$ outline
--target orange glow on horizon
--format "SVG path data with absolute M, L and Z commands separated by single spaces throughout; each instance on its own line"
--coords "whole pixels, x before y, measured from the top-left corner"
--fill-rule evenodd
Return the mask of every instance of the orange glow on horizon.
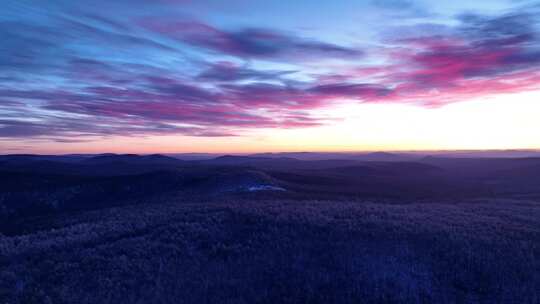
M 292 129 L 259 129 L 245 132 L 239 136 L 221 137 L 159 136 L 97 138 L 89 142 L 53 143 L 45 141 L 36 141 L 29 143 L 7 143 L 3 153 L 28 153 L 51 154 L 86 153 L 138 153 L 142 154 L 159 153 L 238 153 L 315 151 L 322 152 L 385 151 L 478 150 L 540 149 L 540 118 L 540 92 L 528 92 L 451 104 L 438 108 L 426 108 L 412 105 L 394 104 L 347 104 L 325 110 L 324 115 L 342 119 L 338 123 L 319 127 Z

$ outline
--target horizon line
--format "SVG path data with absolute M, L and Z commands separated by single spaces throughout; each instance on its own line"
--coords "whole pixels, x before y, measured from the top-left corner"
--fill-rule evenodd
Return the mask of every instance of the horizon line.
M 330 151 L 312 150 L 290 151 L 285 150 L 281 151 L 242 152 L 232 152 L 228 151 L 218 152 L 159 152 L 151 153 L 129 152 L 105 152 L 87 153 L 83 152 L 61 153 L 12 153 L 0 154 L 2 156 L 25 155 L 54 155 L 58 156 L 81 155 L 101 155 L 105 154 L 124 155 L 183 155 L 196 154 L 219 155 L 246 155 L 269 154 L 310 153 L 317 153 L 326 154 L 337 153 L 335 154 L 366 153 L 368 154 L 375 153 L 445 153 L 449 152 L 456 153 L 471 153 L 494 152 L 505 152 L 509 153 L 516 152 L 540 153 L 540 148 L 526 148 L 524 149 L 449 149 L 431 150 L 433 149 L 425 150 L 420 149 L 416 150 L 342 150 Z

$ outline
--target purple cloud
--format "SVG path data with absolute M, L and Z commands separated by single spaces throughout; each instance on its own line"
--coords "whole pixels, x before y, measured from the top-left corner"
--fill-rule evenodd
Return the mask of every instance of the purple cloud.
M 236 31 L 226 31 L 201 22 L 170 22 L 160 19 L 146 19 L 140 22 L 142 26 L 149 30 L 188 44 L 217 52 L 242 58 L 258 58 L 273 59 L 287 57 L 302 58 L 336 58 L 340 59 L 347 58 L 358 58 L 364 53 L 360 50 L 293 36 L 273 30 L 257 28 L 249 28 Z
M 441 105 L 487 95 L 540 89 L 540 46 L 537 14 L 521 11 L 495 16 L 472 14 L 458 16 L 457 26 L 432 27 L 418 34 L 413 31 L 365 50 L 339 45 L 271 29 L 250 28 L 226 30 L 200 22 L 171 22 L 169 18 L 148 18 L 135 23 L 144 12 L 118 19 L 93 13 L 47 16 L 46 27 L 28 20 L 0 21 L 0 33 L 4 39 L 0 48 L 4 55 L 0 59 L 3 74 L 0 79 L 0 138 L 61 138 L 122 135 L 129 136 L 164 134 L 179 134 L 195 136 L 233 136 L 257 128 L 293 128 L 317 126 L 332 122 L 313 113 L 338 101 L 367 102 L 415 103 L 428 106 Z M 392 6 L 407 5 L 408 0 L 383 3 Z
M 283 76 L 295 73 L 295 71 L 272 71 L 274 70 L 262 71 L 256 70 L 240 66 L 231 62 L 224 61 L 212 64 L 197 76 L 198 79 L 210 81 L 232 82 L 236 81 L 247 80 L 280 80 L 281 76 Z

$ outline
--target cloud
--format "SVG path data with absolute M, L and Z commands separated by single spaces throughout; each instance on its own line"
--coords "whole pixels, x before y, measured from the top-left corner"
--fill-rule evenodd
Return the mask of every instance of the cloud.
M 259 28 L 248 28 L 235 31 L 222 30 L 205 23 L 192 21 L 188 22 L 183 21 L 169 22 L 165 20 L 152 18 L 143 20 L 140 23 L 144 28 L 191 45 L 223 54 L 244 58 L 254 58 L 275 59 L 287 57 L 292 57 L 296 59 L 307 58 L 323 59 L 328 58 L 335 58 L 339 59 L 356 57 L 360 57 L 364 52 L 356 49 L 290 35 L 274 30 Z
M 375 99 L 385 98 L 392 94 L 392 90 L 376 84 L 356 83 L 335 83 L 333 84 L 325 84 L 316 86 L 310 89 L 310 92 L 321 95 L 326 96 L 330 96 L 338 98 L 349 97 L 347 98 L 359 99 L 365 101 Z
M 377 9 L 395 16 L 406 17 L 411 17 L 415 18 L 422 17 L 427 17 L 432 15 L 426 7 L 418 5 L 418 3 L 411 0 L 371 0 L 369 3 Z
M 436 106 L 491 95 L 540 89 L 540 47 L 537 15 L 533 12 L 519 10 L 497 16 L 470 14 L 459 15 L 454 26 L 438 26 L 422 23 L 423 31 L 410 30 L 389 40 L 387 34 L 378 46 L 361 50 L 271 29 L 249 28 L 226 30 L 200 22 L 171 22 L 169 17 L 138 19 L 139 14 L 117 19 L 92 13 L 48 16 L 47 22 L 30 20 L 1 21 L 0 34 L 5 38 L 0 48 L 4 55 L 0 59 L 0 66 L 5 74 L 0 79 L 0 138 L 41 138 L 68 142 L 72 137 L 140 136 L 170 134 L 179 134 L 193 136 L 235 136 L 259 128 L 298 128 L 325 125 L 335 121 L 324 116 L 324 109 L 340 102 L 366 102 L 413 103 L 426 106 Z M 395 8 L 408 3 L 392 1 L 383 4 Z M 340 59 L 330 63 L 325 59 Z
M 0 122 L 0 137 L 67 136 L 74 134 L 81 136 L 180 134 L 195 136 L 231 136 L 239 134 L 245 129 L 262 128 L 295 128 L 322 125 L 324 121 L 298 109 L 312 109 L 310 104 L 297 105 L 287 103 L 303 94 L 298 90 L 293 91 L 277 85 L 255 84 L 231 86 L 217 90 L 211 90 L 190 84 L 182 83 L 168 77 L 152 77 L 146 79 L 140 88 L 120 89 L 114 87 L 100 86 L 87 87 L 78 92 L 52 91 L 1 90 L 0 93 L 7 98 L 23 99 L 28 102 L 33 100 L 41 104 L 37 113 L 33 113 L 33 118 L 39 118 L 39 122 L 13 119 Z M 307 101 L 312 97 L 304 96 Z
M 246 80 L 280 80 L 281 76 L 285 76 L 289 74 L 295 73 L 295 71 L 281 71 L 273 70 L 261 71 L 243 67 L 231 62 L 223 61 L 209 65 L 209 67 L 200 73 L 197 77 L 198 79 L 210 81 L 215 81 L 230 82 Z
M 413 8 L 415 5 L 412 1 L 408 0 L 371 0 L 371 4 L 377 7 L 400 10 Z
M 414 98 L 429 98 L 438 103 L 453 102 L 481 96 L 538 89 L 540 85 L 535 84 L 540 66 L 538 31 L 533 21 L 535 17 L 525 13 L 513 13 L 500 16 L 490 17 L 469 14 L 460 17 L 461 23 L 454 35 L 438 35 L 404 40 L 393 56 L 397 62 L 395 66 L 389 67 L 392 73 L 388 73 L 386 81 L 395 87 L 398 94 L 407 100 Z

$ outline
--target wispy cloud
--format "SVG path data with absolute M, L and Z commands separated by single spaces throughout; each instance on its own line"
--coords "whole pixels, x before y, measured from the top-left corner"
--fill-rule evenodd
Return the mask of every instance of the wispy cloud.
M 323 125 L 334 122 L 324 115 L 324 109 L 338 102 L 366 102 L 411 103 L 427 106 L 436 106 L 490 95 L 540 89 L 540 46 L 537 11 L 520 9 L 498 15 L 460 14 L 450 25 L 428 26 L 429 30 L 385 34 L 377 44 L 361 47 L 337 43 L 303 34 L 278 29 L 211 25 L 191 17 L 173 21 L 168 13 L 162 18 L 151 10 L 130 12 L 126 3 L 117 2 L 127 10 L 123 18 L 112 18 L 117 11 L 105 13 L 60 11 L 33 18 L 0 18 L 0 33 L 2 37 L 0 64 L 0 138 L 54 138 L 60 141 L 75 136 L 132 136 L 162 134 L 180 134 L 194 136 L 234 136 L 258 128 L 297 128 Z M 411 1 L 375 1 L 374 5 L 392 9 L 411 9 L 415 7 Z M 162 1 L 159 6 L 173 6 L 179 4 Z M 153 7 L 153 3 L 145 2 L 144 7 Z M 425 22 L 410 26 L 425 26 Z
M 144 27 L 154 32 L 165 36 L 194 46 L 228 55 L 237 56 L 243 58 L 283 59 L 285 57 L 292 57 L 297 60 L 305 58 L 314 58 L 319 59 L 327 57 L 331 58 L 358 57 L 362 55 L 361 50 L 315 40 L 295 36 L 269 29 L 261 28 L 247 28 L 234 31 L 223 30 L 202 22 L 190 21 L 165 21 L 159 18 L 148 18 L 138 22 Z

